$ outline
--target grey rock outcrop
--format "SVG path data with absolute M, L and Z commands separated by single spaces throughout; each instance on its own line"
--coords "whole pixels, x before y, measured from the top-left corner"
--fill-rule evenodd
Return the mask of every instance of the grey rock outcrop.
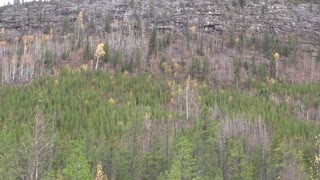
M 241 30 L 251 33 L 269 31 L 280 34 L 292 33 L 311 40 L 315 40 L 319 39 L 320 33 L 320 4 L 301 3 L 296 5 L 283 3 L 273 4 L 266 4 L 263 2 L 250 1 L 243 7 L 237 4 L 238 1 L 222 0 L 206 0 L 202 1 L 192 0 L 184 1 L 180 0 L 176 1 L 162 0 L 157 1 L 147 0 L 134 1 L 134 4 L 127 1 L 121 1 L 85 0 L 79 4 L 68 1 L 56 2 L 41 2 L 43 3 L 32 2 L 14 6 L 6 6 L 0 8 L 0 28 L 4 28 L 17 34 L 23 34 L 41 32 L 47 32 L 49 27 L 60 28 L 63 21 L 67 16 L 71 22 L 76 21 L 79 11 L 83 10 L 85 16 L 84 19 L 86 23 L 94 22 L 96 31 L 103 30 L 104 21 L 107 14 L 113 19 L 122 19 L 133 20 L 139 17 L 148 20 L 151 26 L 156 26 L 160 29 L 171 30 L 183 30 L 190 26 L 196 26 L 207 31 L 216 31 L 221 32 L 228 31 L 230 27 L 235 25 Z

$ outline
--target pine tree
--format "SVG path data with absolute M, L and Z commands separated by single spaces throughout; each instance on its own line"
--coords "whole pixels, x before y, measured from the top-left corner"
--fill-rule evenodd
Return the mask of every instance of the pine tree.
M 210 63 L 208 57 L 205 57 L 203 61 L 202 70 L 202 80 L 204 81 L 208 79 L 209 78 L 210 70 Z
M 149 47 L 148 60 L 152 54 L 155 53 L 156 53 L 157 43 L 157 29 L 155 28 L 153 28 L 149 44 Z
M 121 55 L 122 57 L 120 50 L 116 50 L 116 51 L 114 55 L 114 60 L 113 64 L 116 69 L 117 65 L 120 65 L 121 63 L 121 58 L 122 60 Z
M 195 164 L 195 160 L 192 156 L 193 152 L 192 146 L 189 141 L 186 137 L 180 137 L 178 141 L 176 147 L 176 152 L 173 158 L 173 160 L 171 168 L 168 174 L 168 179 L 173 180 L 182 180 L 180 179 L 186 180 L 190 180 L 194 178 L 195 178 L 196 173 Z
M 83 52 L 83 56 L 84 60 L 90 59 L 91 57 L 90 50 L 90 46 L 89 37 L 87 34 L 85 46 Z
M 110 18 L 108 15 L 105 20 L 105 30 L 107 33 L 111 33 L 111 27 Z
M 78 179 L 91 179 L 93 178 L 91 172 L 89 163 L 89 159 L 86 157 L 85 150 L 85 143 L 82 139 L 78 138 L 74 143 L 74 148 L 73 148 L 71 153 L 67 159 L 66 160 L 67 165 L 65 169 L 63 170 L 65 179 L 71 179 L 69 180 Z
M 253 175 L 252 172 L 253 167 L 250 164 L 248 160 L 244 151 L 243 144 L 240 140 L 233 139 L 229 139 L 228 142 L 229 150 L 228 154 L 228 158 L 229 176 L 230 179 L 252 179 Z
M 103 49 L 105 53 L 103 57 L 102 58 L 103 62 L 106 63 L 110 62 L 111 60 L 111 51 L 109 43 L 107 39 L 106 40 L 106 41 L 103 47 Z
M 22 163 L 20 162 L 21 158 L 19 155 L 19 147 L 16 142 L 14 135 L 13 128 L 10 128 L 6 126 L 2 126 L 0 132 L 0 179 L 17 179 L 22 178 L 17 175 L 21 174 L 21 168 L 19 167 Z

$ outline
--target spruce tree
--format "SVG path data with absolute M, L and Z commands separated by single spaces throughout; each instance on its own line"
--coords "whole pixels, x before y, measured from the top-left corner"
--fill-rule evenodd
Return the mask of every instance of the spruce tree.
M 168 179 L 173 180 L 178 180 L 185 179 L 187 180 L 195 178 L 196 172 L 195 160 L 192 155 L 193 151 L 192 146 L 189 140 L 185 137 L 180 137 L 176 146 L 176 151 L 173 160 L 171 168 L 168 174 Z
M 105 20 L 105 30 L 107 33 L 111 33 L 111 25 L 110 18 L 108 15 Z
M 149 44 L 149 47 L 148 60 L 152 54 L 155 53 L 156 53 L 157 43 L 157 32 L 156 28 L 153 28 Z
M 85 147 L 85 143 L 82 139 L 78 138 L 73 144 L 74 148 L 73 148 L 71 153 L 67 159 L 66 158 L 67 165 L 65 169 L 63 170 L 65 179 L 93 179 L 93 177 L 90 169 L 89 160 L 86 156 Z

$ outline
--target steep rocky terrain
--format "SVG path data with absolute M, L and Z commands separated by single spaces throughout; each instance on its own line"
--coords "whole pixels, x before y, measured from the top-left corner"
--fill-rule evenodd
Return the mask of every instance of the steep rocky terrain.
M 259 78 L 265 80 L 266 77 L 280 78 L 285 81 L 293 83 L 313 82 L 320 79 L 320 1 L 279 1 L 239 0 L 208 0 L 202 1 L 190 0 L 186 1 L 152 0 L 111 1 L 101 0 L 82 0 L 75 1 L 28 2 L 17 5 L 0 7 L 0 54 L 2 78 L 2 83 L 25 82 L 33 79 L 35 72 L 39 74 L 49 74 L 53 72 L 52 68 L 58 70 L 65 65 L 69 65 L 75 68 L 89 62 L 94 63 L 112 72 L 123 71 L 130 66 L 132 72 L 147 71 L 161 73 L 167 68 L 169 76 L 177 76 L 181 79 L 185 78 L 192 73 L 194 78 L 206 79 L 214 84 L 232 84 L 240 78 L 241 84 L 258 74 Z M 110 46 L 109 57 L 103 62 L 98 62 L 94 52 L 98 44 L 108 42 Z M 178 72 L 172 72 L 174 62 L 178 62 L 184 68 Z M 276 66 L 273 57 L 276 52 L 280 53 L 280 58 Z M 24 66 L 26 62 L 30 65 L 27 71 Z M 105 66 L 106 61 L 112 61 L 111 65 Z M 152 33 L 153 29 L 158 31 L 158 36 Z M 161 64 L 167 60 L 168 66 Z M 209 65 L 205 71 L 205 63 Z M 133 64 L 137 70 L 132 70 Z M 134 57 L 139 60 L 133 62 Z
M 249 32 L 263 32 L 267 30 L 275 33 L 282 34 L 292 33 L 304 38 L 315 41 L 319 39 L 320 31 L 320 5 L 316 3 L 285 3 L 280 1 L 274 2 L 250 1 L 241 6 L 238 1 L 224 0 L 212 0 L 198 1 L 194 0 L 186 1 L 170 1 L 166 0 L 154 1 L 150 0 L 130 1 L 105 1 L 99 0 L 93 1 L 86 0 L 80 3 L 76 3 L 68 1 L 56 2 L 57 1 L 37 3 L 33 2 L 18 5 L 1 7 L 0 12 L 0 28 L 4 28 L 11 31 L 16 35 L 27 34 L 39 32 L 46 32 L 51 25 L 58 29 L 65 17 L 69 17 L 71 21 L 75 21 L 80 10 L 84 11 L 84 18 L 86 22 L 94 21 L 96 29 L 98 31 L 103 29 L 104 20 L 107 15 L 111 16 L 112 20 L 121 19 L 129 22 L 140 17 L 149 20 L 149 27 L 156 26 L 160 29 L 171 30 L 182 30 L 186 27 L 193 26 L 201 27 L 209 31 L 228 32 L 233 25 L 237 25 L 238 30 Z M 1 39 L 7 38 L 2 36 Z

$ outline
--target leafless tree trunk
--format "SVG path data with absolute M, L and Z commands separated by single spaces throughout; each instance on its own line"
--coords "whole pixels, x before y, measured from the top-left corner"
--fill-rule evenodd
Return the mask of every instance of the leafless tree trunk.
M 278 69 L 279 63 L 277 59 L 275 62 L 275 64 L 276 74 L 275 79 L 278 80 Z
M 50 172 L 53 155 L 54 128 L 48 120 L 46 120 L 43 114 L 40 109 L 36 107 L 34 116 L 34 120 L 31 124 L 31 133 L 27 135 L 25 140 L 23 142 L 24 149 L 23 151 L 23 155 L 26 160 L 27 164 L 26 171 L 27 175 L 26 178 L 31 180 L 35 180 L 42 179 Z
M 188 93 L 190 88 L 191 80 L 189 75 L 186 81 L 185 97 L 186 105 L 186 118 L 188 121 L 189 115 L 189 95 Z
M 95 69 L 96 71 L 98 69 L 99 59 L 99 57 L 97 57 L 97 59 Z
M 146 137 L 143 139 L 142 144 L 142 153 L 147 153 L 149 150 L 151 146 L 151 136 L 152 124 L 151 120 L 150 115 L 146 114 L 145 117 L 144 125 L 145 135 Z
M 172 127 L 172 126 L 169 127 L 169 120 L 166 121 L 166 126 L 168 126 L 164 129 L 166 129 L 166 146 L 165 151 L 166 149 L 165 153 L 166 151 L 166 158 L 169 159 L 169 128 Z
M 9 61 L 7 56 L 4 56 L 2 59 L 2 69 L 1 67 L 2 75 L 2 84 L 7 83 L 8 81 L 8 77 L 10 76 L 9 73 L 10 73 L 9 66 L 10 68 L 9 63 Z
M 18 59 L 17 55 L 15 55 L 12 57 L 11 66 L 11 71 L 12 81 L 15 81 L 15 76 L 17 68 L 17 63 Z

